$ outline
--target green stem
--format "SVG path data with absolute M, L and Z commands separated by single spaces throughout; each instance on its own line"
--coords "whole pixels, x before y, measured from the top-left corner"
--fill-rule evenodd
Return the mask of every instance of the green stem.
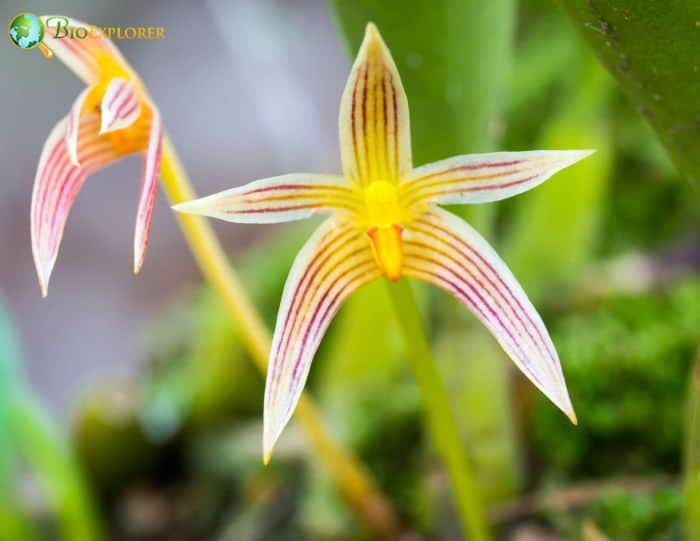
M 464 530 L 471 541 L 486 541 L 492 538 L 479 495 L 478 485 L 464 448 L 447 393 L 429 344 L 414 295 L 410 285 L 404 278 L 397 282 L 389 285 L 388 290 L 404 340 L 428 418 L 428 426 L 436 448 L 448 472 L 451 482 L 457 510 Z
M 690 541 L 700 539 L 700 352 L 694 361 L 689 380 L 685 428 L 686 426 L 684 457 L 684 483 L 686 539 Z

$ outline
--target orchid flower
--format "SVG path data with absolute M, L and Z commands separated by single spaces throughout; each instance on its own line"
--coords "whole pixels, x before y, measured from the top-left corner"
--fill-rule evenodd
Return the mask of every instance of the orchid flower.
M 129 154 L 140 153 L 144 156 L 141 194 L 137 212 L 134 245 L 134 272 L 138 273 L 143 263 L 157 189 L 163 133 L 163 128 L 159 112 L 150 99 L 142 82 L 110 40 L 96 33 L 85 23 L 64 17 L 59 17 L 71 28 L 87 28 L 87 37 L 55 37 L 51 31 L 53 16 L 42 16 L 41 20 L 47 28 L 43 43 L 82 80 L 88 85 L 74 101 L 68 114 L 54 127 L 44 145 L 36 174 L 31 205 L 31 230 L 33 255 L 43 296 L 47 294 L 48 283 L 55 263 L 69 211 L 81 187 L 91 174 Z
M 273 223 L 304 219 L 316 213 L 330 214 L 297 255 L 285 285 L 272 342 L 264 400 L 263 455 L 267 463 L 273 447 L 293 413 L 310 370 L 311 361 L 330 322 L 346 298 L 357 289 L 383 275 L 394 281 L 403 276 L 436 285 L 461 301 L 485 325 L 522 372 L 575 423 L 575 416 L 555 349 L 542 320 L 517 281 L 490 245 L 471 226 L 438 205 L 480 203 L 504 199 L 534 188 L 561 169 L 589 155 L 592 151 L 550 151 L 504 152 L 458 156 L 416 168 L 412 167 L 408 103 L 396 66 L 375 25 L 369 24 L 340 102 L 339 129 L 343 175 L 295 173 L 265 179 L 175 206 L 175 210 L 214 217 L 237 223 Z

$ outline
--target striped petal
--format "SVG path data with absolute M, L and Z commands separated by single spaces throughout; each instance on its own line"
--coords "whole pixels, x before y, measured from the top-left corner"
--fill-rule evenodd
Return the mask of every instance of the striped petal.
M 160 112 L 151 104 L 151 120 L 149 130 L 147 147 L 145 151 L 141 193 L 137 213 L 134 242 L 134 274 L 138 273 L 142 267 L 148 243 L 148 238 L 151 224 L 154 205 L 157 194 L 163 136 L 164 132 Z
M 45 27 L 43 42 L 60 60 L 80 78 L 89 85 L 96 84 L 106 79 L 117 77 L 136 78 L 135 74 L 117 48 L 111 41 L 85 23 L 78 20 L 60 15 L 45 15 L 40 17 Z M 86 37 L 76 37 L 79 34 Z
M 345 211 L 354 211 L 361 203 L 357 191 L 346 179 L 335 176 L 300 173 L 279 176 L 258 180 L 242 186 L 199 199 L 173 206 L 176 211 L 203 215 L 237 223 L 277 223 L 304 219 L 316 212 Z
M 84 89 L 75 100 L 67 117 L 65 136 L 65 142 L 72 165 L 79 166 L 78 155 L 78 139 L 80 123 L 80 119 L 88 96 L 94 91 L 95 87 L 93 86 Z
M 94 114 L 81 116 L 78 131 L 78 144 L 77 157 L 82 165 L 78 167 L 72 163 L 65 140 L 68 118 L 62 119 L 54 128 L 44 145 L 36 174 L 31 205 L 31 230 L 33 255 L 43 296 L 47 294 L 48 282 L 56 259 L 64 228 L 71 206 L 84 182 L 91 173 L 119 158 L 121 154 L 116 150 L 109 139 L 98 137 L 99 115 Z
M 370 22 L 366 28 L 365 35 L 342 96 L 339 119 L 339 131 L 342 163 L 345 176 L 361 184 L 365 184 L 372 180 L 395 180 L 407 175 L 411 168 L 411 154 L 409 112 L 406 96 L 395 64 L 375 25 Z
M 265 463 L 269 460 L 274 445 L 292 415 L 300 396 L 309 371 L 312 359 L 331 320 L 343 302 L 352 292 L 380 275 L 366 237 L 348 224 L 339 222 L 331 217 L 318 228 L 297 256 L 285 285 L 273 338 L 265 390 L 263 450 Z
M 100 133 L 106 133 L 125 128 L 133 124 L 139 116 L 140 112 L 140 107 L 138 91 L 136 85 L 132 82 L 122 78 L 113 78 L 109 82 L 103 96 L 101 106 L 101 122 Z
M 576 419 L 569 397 L 557 354 L 541 318 L 508 268 L 486 241 L 466 223 L 449 212 L 436 208 L 417 220 L 404 234 L 404 275 L 434 284 L 450 293 L 468 307 L 492 333 L 509 356 L 526 376 L 575 423 Z
M 501 152 L 458 156 L 419 167 L 413 170 L 405 186 L 403 196 L 406 204 L 422 201 L 444 204 L 482 203 L 501 200 L 521 193 L 537 186 L 562 169 L 584 158 L 595 151 L 589 150 L 561 151 L 549 151 Z

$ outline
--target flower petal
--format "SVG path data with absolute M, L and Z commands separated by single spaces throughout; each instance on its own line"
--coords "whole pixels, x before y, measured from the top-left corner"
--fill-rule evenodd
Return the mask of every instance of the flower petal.
M 434 284 L 450 293 L 468 307 L 492 333 L 506 352 L 527 377 L 575 423 L 576 419 L 569 397 L 558 356 L 541 318 L 508 268 L 486 241 L 468 224 L 449 212 L 436 208 L 419 218 L 405 233 L 404 275 Z
M 593 150 L 563 151 L 546 151 L 502 152 L 457 156 L 416 168 L 412 172 L 403 195 L 406 205 L 418 201 L 424 201 L 442 204 L 478 203 L 496 201 L 516 195 L 535 187 L 560 170 L 592 154 Z
M 364 235 L 345 223 L 339 223 L 331 217 L 319 227 L 297 256 L 285 285 L 273 338 L 265 390 L 263 447 L 264 461 L 268 461 L 275 443 L 292 415 L 301 394 L 314 355 L 331 320 L 345 299 L 359 287 L 380 276 L 368 242 Z
M 138 119 L 140 112 L 140 107 L 138 91 L 134 83 L 123 78 L 112 78 L 109 82 L 102 99 L 101 108 L 101 122 L 100 133 L 106 133 L 125 128 L 131 125 Z
M 108 78 L 121 76 L 135 79 L 136 75 L 113 43 L 94 28 L 81 21 L 60 15 L 45 15 L 40 17 L 45 27 L 43 42 L 61 61 L 79 77 L 89 85 L 96 84 Z M 86 37 L 77 37 L 76 29 L 82 36 L 84 31 Z
M 79 166 L 78 155 L 78 140 L 80 120 L 86 100 L 95 87 L 86 87 L 79 95 L 74 102 L 68 115 L 65 133 L 65 142 L 72 165 Z
M 328 212 L 333 210 L 352 211 L 360 205 L 359 196 L 353 186 L 342 177 L 302 173 L 279 176 L 258 180 L 236 188 L 220 192 L 216 194 L 173 206 L 176 211 L 203 215 L 237 223 L 276 223 L 304 219 L 316 212 Z
M 407 175 L 411 168 L 411 152 L 409 111 L 406 97 L 399 74 L 389 51 L 374 24 L 369 23 L 366 28 L 365 35 L 342 96 L 339 119 L 339 131 L 342 163 L 345 176 L 361 184 L 374 180 L 396 180 Z
M 113 145 L 109 138 L 98 137 L 99 115 L 82 115 L 79 122 L 77 156 L 81 164 L 79 168 L 72 163 L 65 140 L 68 117 L 64 118 L 55 126 L 44 145 L 36 174 L 31 205 L 31 227 L 33 255 L 43 296 L 46 296 L 49 280 L 57 255 L 67 217 L 74 200 L 87 177 L 93 172 L 117 159 L 122 155 Z
M 154 105 L 150 105 L 151 117 L 147 147 L 145 151 L 141 193 L 137 213 L 134 242 L 134 274 L 138 273 L 142 267 L 147 247 L 154 205 L 157 194 L 163 136 L 164 132 L 160 113 Z

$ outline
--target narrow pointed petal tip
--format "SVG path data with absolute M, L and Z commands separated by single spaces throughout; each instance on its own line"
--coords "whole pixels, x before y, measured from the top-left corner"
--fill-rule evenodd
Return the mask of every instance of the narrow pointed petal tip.
M 207 196 L 200 198 L 172 205 L 171 208 L 178 213 L 196 215 L 207 217 L 217 217 L 210 198 L 215 196 Z
M 566 415 L 573 425 L 578 425 L 578 419 L 567 390 L 565 380 L 564 382 L 563 378 L 558 386 L 561 393 L 559 400 L 552 400 L 557 407 Z
M 365 30 L 365 39 L 371 38 L 373 39 L 380 38 L 381 35 L 375 23 L 371 21 L 367 23 Z
M 569 414 L 568 416 L 573 425 L 577 426 L 578 425 L 578 421 L 576 413 L 572 410 Z
M 563 151 L 571 154 L 571 164 L 575 163 L 582 160 L 587 157 L 595 153 L 598 149 L 583 149 L 579 150 Z
M 267 466 L 270 462 L 273 454 L 274 442 L 270 443 L 266 440 L 268 439 L 265 435 L 263 438 L 263 456 L 262 461 L 264 466 Z
M 204 214 L 201 204 L 202 200 L 207 198 L 200 198 L 175 204 L 171 205 L 171 209 L 177 212 L 189 214 Z
M 47 298 L 49 282 L 52 270 L 53 264 L 49 262 L 45 262 L 40 259 L 38 250 L 34 247 L 34 256 L 35 268 L 42 299 Z
M 48 280 L 40 276 L 39 277 L 39 283 L 41 294 L 42 299 L 44 299 L 48 297 Z

